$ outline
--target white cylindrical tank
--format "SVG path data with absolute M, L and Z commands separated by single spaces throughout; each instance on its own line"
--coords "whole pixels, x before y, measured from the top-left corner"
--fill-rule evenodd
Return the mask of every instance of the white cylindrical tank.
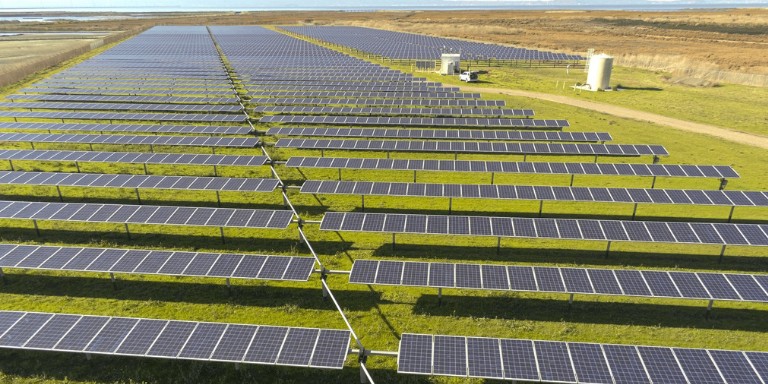
M 613 57 L 605 54 L 600 54 L 592 57 L 590 61 L 587 82 L 591 89 L 596 90 L 605 90 L 610 88 L 610 80 L 612 69 Z

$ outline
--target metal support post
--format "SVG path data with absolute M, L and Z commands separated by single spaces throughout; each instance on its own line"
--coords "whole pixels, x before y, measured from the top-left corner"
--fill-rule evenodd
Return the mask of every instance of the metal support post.
M 148 174 L 147 164 L 145 163 L 143 163 L 143 167 L 145 172 L 145 175 L 149 175 Z
M 90 353 L 86 353 L 85 355 L 87 360 L 90 361 L 91 359 L 92 358 Z
M 113 287 L 113 289 L 117 289 L 116 283 L 116 279 L 114 275 L 114 273 L 110 273 L 110 277 Z
M 33 150 L 35 150 L 34 143 L 32 142 L 30 142 L 31 148 Z
M 36 233 L 39 238 L 40 234 L 40 233 L 37 222 L 34 218 L 33 221 L 33 222 Z
M 235 364 L 235 370 L 238 371 L 240 370 L 240 366 L 239 363 L 235 363 L 234 366 Z
M 89 143 L 90 152 L 91 151 L 93 151 L 93 148 L 92 143 Z
M 61 202 L 63 202 L 63 198 L 62 194 L 60 190 L 60 187 L 57 185 L 56 187 L 58 194 L 59 197 Z
M 0 279 L 2 279 L 3 283 L 3 284 L 7 284 L 6 278 L 4 273 L 1 267 L 0 268 Z
M 220 194 L 218 190 L 214 192 L 216 192 L 216 195 L 218 207 L 222 207 L 221 206 Z
M 225 244 L 225 238 L 224 234 L 223 227 L 220 227 L 220 232 L 222 243 L 223 244 Z
M 655 185 L 657 177 L 655 176 L 654 175 L 652 182 L 651 190 L 652 189 L 656 188 L 655 187 Z
M 325 286 L 325 284 L 323 284 L 322 287 L 322 294 L 324 299 L 326 299 L 328 296 L 328 292 Z M 321 279 L 325 281 L 327 276 L 322 274 Z
M 361 195 L 361 202 L 362 212 L 366 211 L 365 210 L 365 198 L 364 200 L 365 195 Z
M 442 288 L 438 288 L 438 306 L 441 306 L 442 298 Z
M 575 174 L 572 174 L 571 176 L 570 183 L 570 187 L 573 187 Z
M 575 294 L 571 293 L 569 299 L 569 308 L 573 305 L 573 301 L 574 295 Z
M 321 157 L 324 157 L 324 151 L 325 150 L 321 149 Z
M 724 190 L 728 183 L 728 180 L 724 178 L 721 178 L 720 181 L 719 190 Z
M 11 168 L 11 171 L 15 171 L 12 160 L 9 160 L 9 164 Z
M 413 177 L 413 182 L 416 183 L 417 172 L 418 171 L 414 170 Z
M 214 172 L 214 176 L 217 177 L 218 177 L 217 166 L 215 165 L 213 166 Z
M 721 251 L 719 259 L 719 263 L 721 263 L 723 259 L 724 254 L 726 250 L 727 245 L 723 245 Z
M 658 164 L 660 161 L 660 157 L 658 155 L 654 155 L 653 158 L 653 162 L 651 163 L 655 164 Z
M 540 201 L 540 206 L 538 216 L 540 218 L 542 217 L 543 205 L 543 200 Z
M 151 143 L 149 146 L 150 148 L 150 152 L 153 153 L 154 153 L 153 146 Z
M 452 211 L 452 197 L 449 197 L 449 207 L 448 214 L 451 215 Z
M 125 223 L 125 228 L 128 239 L 129 240 L 131 240 L 131 235 L 128 227 L 128 223 Z
M 598 155 L 595 155 L 594 163 L 597 163 L 598 161 Z
M 338 180 L 341 181 L 342 181 L 342 171 L 340 167 L 338 170 Z
M 76 160 L 75 164 L 77 169 L 77 173 L 80 173 L 79 161 L 78 163 Z
M 736 206 L 732 206 L 730 210 L 729 217 L 728 215 L 728 220 L 729 224 L 731 222 L 735 207 Z
M 229 293 L 231 296 L 231 287 L 230 278 L 226 278 L 226 283 L 228 291 L 228 295 Z
M 500 247 L 501 237 L 498 237 L 497 244 L 497 255 L 500 254 Z
M 137 199 L 138 205 L 140 205 L 142 204 L 140 196 L 139 189 L 137 188 L 135 188 L 135 191 Z
M 527 160 L 527 154 L 524 154 L 524 157 L 523 162 L 526 162 Z
M 634 221 L 635 219 L 638 206 L 638 203 L 636 203 L 635 202 L 632 216 L 632 220 Z
M 708 319 L 709 315 L 710 315 L 714 300 L 709 300 L 708 306 L 707 309 L 706 316 Z
M 611 241 L 608 241 L 606 250 L 605 255 L 606 259 L 608 257 L 610 250 L 611 245 Z
M 493 171 L 491 174 L 491 180 L 490 184 L 493 185 L 494 183 L 494 177 L 495 173 Z
M 395 233 L 393 233 L 392 236 L 392 249 L 395 250 L 396 248 Z

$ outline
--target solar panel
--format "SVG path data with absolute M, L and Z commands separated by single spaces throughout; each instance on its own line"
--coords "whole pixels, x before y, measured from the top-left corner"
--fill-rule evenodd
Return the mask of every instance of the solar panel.
M 424 115 L 447 116 L 533 116 L 535 111 L 528 109 L 497 109 L 463 108 L 414 108 L 348 107 L 319 107 L 297 106 L 259 106 L 253 110 L 257 113 L 277 113 L 300 114 L 342 114 L 347 115 L 354 114 L 377 115 Z M 392 87 L 394 91 L 401 87 Z M 1 103 L 0 106 L 8 106 Z
M 70 186 L 87 187 L 126 188 L 157 189 L 195 190 L 253 192 L 273 192 L 279 185 L 278 180 L 274 179 L 204 177 L 184 176 L 140 175 L 97 175 L 81 173 L 35 172 L 9 171 L 0 171 L 0 185 Z
M 602 132 L 571 132 L 549 131 L 544 132 L 532 131 L 479 130 L 467 130 L 457 129 L 447 130 L 417 129 L 356 128 L 310 128 L 288 127 L 272 127 L 267 131 L 267 135 L 325 137 L 349 137 L 372 138 L 421 139 L 443 140 L 454 139 L 497 140 L 532 141 L 544 141 L 583 142 L 612 141 L 611 134 Z
M 555 130 L 571 126 L 566 120 L 538 120 L 534 119 L 482 118 L 420 118 L 398 117 L 358 117 L 333 115 L 321 116 L 270 115 L 261 117 L 259 121 L 263 123 L 290 123 L 313 124 L 327 124 L 393 126 L 457 126 L 508 127 L 517 127 L 531 129 Z M 31 113 L 29 112 L 17 112 L 21 113 Z
M 146 124 L 96 124 L 74 123 L 29 123 L 7 122 L 0 122 L 0 129 L 27 130 L 72 131 L 111 132 L 130 132 L 153 133 L 172 133 L 195 134 L 215 134 L 238 135 L 245 135 L 251 133 L 252 129 L 250 126 L 230 126 L 196 125 L 174 125 L 166 124 L 162 125 Z
M 0 311 L 0 348 L 32 349 L 119 355 L 186 359 L 207 361 L 211 359 L 229 362 L 256 362 L 243 357 L 246 350 L 267 350 L 267 339 L 263 337 L 243 337 L 236 340 L 235 336 L 251 336 L 257 331 L 276 329 L 289 334 L 289 343 L 277 345 L 281 355 L 272 364 L 338 369 L 342 368 L 350 340 L 350 332 L 346 330 L 276 327 L 235 324 L 178 321 L 24 312 Z M 315 348 L 315 341 L 322 337 L 322 345 L 320 349 Z M 303 357 L 301 361 L 292 359 L 299 356 Z
M 506 102 L 502 100 L 457 99 L 373 99 L 323 98 L 313 98 L 300 97 L 296 98 L 253 98 L 247 101 L 253 104 L 307 105 L 345 105 L 368 106 L 412 106 L 435 107 L 506 107 Z M 403 82 L 376 82 L 372 81 L 367 83 L 376 84 L 381 83 L 395 85 Z M 300 81 L 281 81 L 287 83 L 294 84 L 307 83 L 308 81 Z M 348 83 L 347 81 L 336 83 Z M 248 81 L 242 81 L 244 84 Z
M 81 151 L 37 150 L 0 150 L 0 160 L 38 161 L 58 161 L 112 163 L 181 165 L 256 166 L 260 166 L 265 164 L 268 158 L 264 156 L 224 155 L 207 154 L 187 155 L 168 153 L 113 152 Z
M 171 221 L 172 216 L 180 207 L 142 206 L 136 210 L 137 206 L 72 203 L 34 203 L 19 201 L 14 202 L 0 201 L 0 218 L 13 219 L 27 219 L 61 221 L 96 222 L 102 222 L 106 221 L 115 223 L 138 224 L 185 225 L 188 220 L 178 221 Z M 287 228 L 293 217 L 292 212 L 283 211 L 237 209 L 233 213 L 241 214 L 251 219 L 246 222 L 240 221 L 236 214 L 225 222 L 212 222 L 213 218 L 204 223 L 198 222 L 193 224 L 197 226 L 237 227 L 260 228 Z M 26 217 L 20 217 L 26 207 L 36 207 L 35 204 L 42 204 L 33 215 Z M 109 213 L 109 219 L 98 218 L 97 212 L 102 209 Z M 119 216 L 120 211 L 126 209 L 135 210 L 132 215 Z M 188 217 L 192 217 L 197 210 L 211 208 L 192 208 Z M 229 212 L 219 207 L 215 212 Z M 142 210 L 147 213 L 152 212 L 150 218 L 143 214 Z M 43 209 L 50 206 L 56 208 L 51 210 Z
M 242 107 L 238 105 L 206 104 L 164 104 L 142 103 L 94 103 L 72 102 L 0 102 L 0 108 L 13 108 L 36 109 L 57 110 L 61 109 L 68 110 L 91 110 L 114 111 L 163 111 L 186 112 L 207 112 L 238 113 L 242 112 Z
M 176 136 L 118 135 L 74 134 L 60 134 L 0 133 L 0 142 L 23 142 L 81 144 L 135 145 L 152 145 L 185 146 L 226 147 L 252 148 L 258 145 L 260 141 L 258 138 L 208 137 L 200 136 Z
M 733 282 L 754 282 L 763 275 L 651 271 L 608 269 L 586 269 L 554 267 L 503 266 L 490 265 L 384 261 L 359 259 L 353 264 L 349 284 L 399 285 L 406 286 L 427 286 L 444 288 L 523 291 L 610 295 L 624 295 L 667 298 L 711 299 L 762 302 L 768 302 L 768 297 L 758 294 L 763 290 L 756 284 L 733 284 Z M 723 291 L 729 280 L 737 290 Z M 701 282 L 705 282 L 714 292 L 711 297 Z M 676 286 L 680 288 L 681 296 L 677 290 L 668 291 Z
M 523 162 L 460 160 L 429 160 L 403 159 L 399 162 L 388 159 L 367 158 L 292 157 L 286 162 L 286 167 L 303 168 L 375 169 L 382 170 L 401 170 L 497 173 L 546 174 L 625 176 L 646 176 L 700 177 L 735 178 L 740 176 L 729 166 L 717 166 L 713 167 L 715 173 L 703 174 L 699 170 L 706 166 L 689 166 L 685 169 L 678 165 L 646 164 L 572 163 Z
M 323 216 L 320 230 L 337 231 L 404 233 L 465 235 L 481 236 L 546 238 L 567 239 L 572 237 L 558 233 L 556 228 L 565 225 L 576 225 L 581 226 L 587 223 L 600 227 L 606 234 L 608 240 L 617 241 L 635 241 L 628 237 L 624 228 L 624 221 L 612 220 L 580 220 L 576 221 L 565 219 L 527 219 L 536 225 L 536 233 L 527 232 L 525 225 L 515 225 L 515 218 L 494 217 L 490 218 L 468 216 L 418 215 L 400 215 L 388 214 L 384 215 L 385 224 L 383 229 L 365 229 L 360 226 L 349 226 L 345 227 L 340 223 L 363 223 L 370 214 L 364 213 L 349 212 Z M 690 223 L 681 223 L 666 223 L 679 240 L 649 238 L 643 241 L 650 242 L 673 243 L 687 243 L 706 244 L 707 242 L 692 238 L 686 238 L 677 234 L 690 230 Z M 490 232 L 476 229 L 478 224 L 471 227 L 466 223 L 483 223 L 479 228 L 492 225 L 486 223 L 493 223 L 515 228 L 515 233 L 494 233 L 492 226 Z M 721 224 L 717 230 L 722 231 L 724 227 L 733 230 L 741 230 L 746 224 Z M 411 227 L 400 225 L 410 221 L 423 222 L 425 226 Z M 734 245 L 764 246 L 760 240 L 747 244 L 739 243 Z M 644 225 L 644 222 L 630 222 Z M 448 223 L 456 223 L 453 227 Z M 763 234 L 762 239 L 768 235 Z M 1 217 L 4 211 L 0 211 Z

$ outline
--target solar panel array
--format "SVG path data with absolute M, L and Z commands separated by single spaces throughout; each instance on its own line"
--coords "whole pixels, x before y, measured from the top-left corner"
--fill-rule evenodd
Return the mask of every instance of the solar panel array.
M 581 56 L 512 47 L 453 39 L 359 27 L 343 26 L 280 26 L 281 29 L 302 35 L 376 55 L 392 59 L 427 59 L 438 60 L 443 52 L 459 53 L 464 60 L 476 59 L 523 60 L 585 60 Z
M 470 160 L 430 160 L 408 159 L 357 158 L 310 157 L 291 157 L 286 163 L 286 167 L 307 168 L 362 169 L 375 170 L 405 170 L 455 172 L 510 173 L 578 175 L 635 176 L 684 177 L 739 178 L 739 174 L 729 166 L 705 166 L 666 164 L 600 163 L 571 163 L 492 161 Z
M 319 124 L 367 125 L 388 126 L 452 126 L 461 127 L 468 126 L 522 128 L 558 129 L 571 126 L 566 120 L 536 119 L 501 119 L 479 118 L 419 118 L 397 117 L 363 117 L 328 115 L 322 116 L 266 115 L 260 118 L 260 123 L 286 123 Z
M 666 156 L 670 155 L 663 146 L 653 145 L 582 144 L 538 143 L 505 143 L 471 142 L 428 141 L 337 140 L 321 139 L 279 139 L 275 145 L 276 148 L 325 149 L 377 151 L 397 151 L 475 153 L 522 154 L 573 155 L 637 156 L 646 155 Z
M 762 275 L 614 269 L 598 269 L 491 265 L 487 264 L 461 264 L 357 259 L 354 264 L 348 281 L 353 284 L 366 284 L 486 290 L 497 290 L 606 295 L 736 301 L 768 302 L 768 275 Z
M 768 225 L 645 221 L 566 219 L 437 215 L 329 212 L 324 215 L 320 229 L 327 231 L 398 233 L 415 234 L 509 237 L 573 240 L 626 241 L 634 242 L 768 246 Z
M 756 191 L 653 189 L 631 188 L 562 187 L 553 186 L 453 184 L 434 184 L 416 183 L 316 180 L 306 180 L 301 187 L 301 193 L 389 196 L 460 198 L 539 200 L 558 201 L 635 203 L 652 204 L 713 205 L 734 206 L 761 206 L 768 207 L 768 192 Z
M 150 250 L 68 247 L 5 244 L 0 244 L 0 267 L 42 270 L 147 274 L 228 278 L 298 281 L 307 281 L 314 268 L 315 260 L 311 257 L 297 257 L 262 255 Z
M 181 104 L 148 104 L 126 103 L 103 103 L 59 102 L 0 102 L 0 107 L 12 108 L 45 109 L 88 110 L 118 110 L 133 111 L 137 110 L 150 111 L 179 111 L 202 112 L 241 112 L 241 106 L 231 105 Z
M 249 126 L 177 125 L 132 124 L 62 123 L 38 123 L 0 122 L 0 129 L 19 130 L 78 131 L 109 132 L 163 133 L 203 134 L 242 135 L 250 134 L 253 129 Z
M 226 155 L 202 154 L 158 153 L 116 152 L 81 151 L 35 150 L 0 150 L 0 160 L 43 161 L 61 161 L 107 163 L 159 164 L 166 165 L 251 166 L 260 166 L 265 164 L 268 160 L 266 156 Z
M 580 383 L 608 384 L 619 383 L 670 383 L 683 384 L 703 383 L 756 384 L 768 378 L 768 353 L 704 349 L 696 349 L 551 341 L 415 334 L 404 333 L 401 338 L 398 361 L 398 372 L 414 374 L 468 377 L 575 384 Z
M 326 137 L 352 137 L 375 138 L 424 139 L 460 139 L 493 140 L 536 141 L 554 141 L 585 142 L 612 141 L 611 134 L 603 132 L 573 132 L 551 131 L 529 131 L 465 130 L 393 129 L 357 128 L 309 128 L 287 127 L 272 127 L 267 131 L 267 135 Z
M 261 106 L 255 108 L 253 112 L 262 113 L 285 113 L 308 114 L 346 114 L 389 115 L 426 115 L 449 116 L 534 116 L 533 110 L 513 109 L 486 109 L 468 108 L 464 109 L 456 108 L 373 108 L 341 107 L 319 107 L 297 106 Z M 6 103 L 9 104 L 18 104 L 16 103 Z
M 0 118 L 17 118 L 50 119 L 97 120 L 119 120 L 162 121 L 185 122 L 242 122 L 246 120 L 245 115 L 235 114 L 198 114 L 188 113 L 182 114 L 160 113 L 118 113 L 96 112 L 52 112 L 0 111 Z
M 293 212 L 287 211 L 217 208 L 135 205 L 76 203 L 57 203 L 14 201 L 0 201 L 0 219 L 14 219 L 43 220 L 73 222 L 139 224 L 190 226 L 201 226 L 286 229 L 293 219 Z
M 31 94 L 27 95 L 11 95 L 4 98 L 10 100 L 30 100 L 82 102 L 117 102 L 168 103 L 234 103 L 238 100 L 233 97 L 217 97 L 195 96 L 177 97 L 171 96 L 114 96 L 92 95 L 68 95 L 46 94 Z
M 248 101 L 254 104 L 273 104 L 296 105 L 346 105 L 369 106 L 394 106 L 392 107 L 405 106 L 438 107 L 502 107 L 506 106 L 506 102 L 502 100 L 455 99 L 343 99 L 339 98 L 335 99 L 327 98 L 253 98 Z
M 370 91 L 366 92 L 358 91 L 326 91 L 322 92 L 314 91 L 248 91 L 248 96 L 255 97 L 293 97 L 316 98 L 389 98 L 412 99 L 480 99 L 481 95 L 477 93 L 436 92 L 423 91 L 421 92 L 382 92 Z
M 251 325 L 227 323 L 215 323 L 169 320 L 8 311 L 0 311 L 0 349 L 19 349 L 172 359 L 228 362 L 233 363 L 280 365 L 332 369 L 341 369 L 345 360 L 350 340 L 350 331 L 344 330 Z
M 165 136 L 131 135 L 63 134 L 28 133 L 0 133 L 0 142 L 26 142 L 49 143 L 84 144 L 142 145 L 194 146 L 253 148 L 259 144 L 259 138 L 221 137 L 187 136 Z
M 71 173 L 57 172 L 36 172 L 0 171 L 0 185 L 23 185 L 73 187 L 137 188 L 145 189 L 193 190 L 255 192 L 272 192 L 279 187 L 279 181 L 275 179 L 208 177 L 182 176 L 144 175 Z

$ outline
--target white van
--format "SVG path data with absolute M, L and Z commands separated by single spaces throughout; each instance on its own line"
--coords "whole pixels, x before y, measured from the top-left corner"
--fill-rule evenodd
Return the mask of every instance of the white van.
M 466 71 L 461 73 L 459 77 L 460 81 L 465 81 L 468 83 L 473 82 L 477 82 L 478 80 L 478 72 L 474 71 Z

